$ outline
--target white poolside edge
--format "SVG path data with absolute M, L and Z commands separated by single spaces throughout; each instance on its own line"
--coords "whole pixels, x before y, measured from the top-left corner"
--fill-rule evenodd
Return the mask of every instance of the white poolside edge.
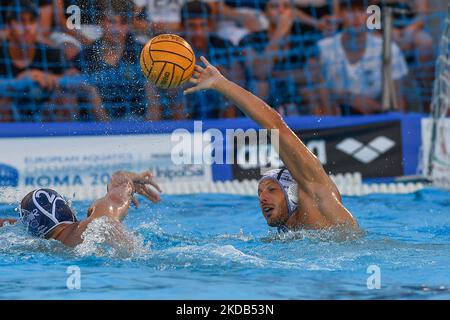
M 184 195 L 200 193 L 225 194 L 256 196 L 257 192 L 257 180 L 246 180 L 242 181 L 234 180 L 232 181 L 204 182 L 162 182 L 160 185 L 165 195 Z M 348 173 L 331 176 L 343 196 L 359 196 L 376 193 L 387 194 L 404 194 L 413 193 L 424 188 L 426 185 L 420 182 L 396 183 L 384 183 L 364 184 L 360 173 Z M 99 198 L 105 195 L 106 191 L 106 186 L 94 186 L 96 187 L 76 186 L 61 186 L 56 188 L 59 193 L 73 200 L 86 201 L 91 201 Z M 31 190 L 23 188 L 9 188 L 0 188 L 0 203 L 16 203 Z

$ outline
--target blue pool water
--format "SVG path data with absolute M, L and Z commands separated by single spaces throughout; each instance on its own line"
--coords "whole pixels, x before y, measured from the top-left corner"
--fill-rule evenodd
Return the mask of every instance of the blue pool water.
M 258 209 L 256 197 L 216 195 L 167 196 L 156 207 L 141 200 L 140 210 L 132 209 L 125 222 L 128 233 L 113 230 L 107 221 L 100 221 L 89 230 L 84 244 L 74 249 L 68 249 L 57 242 L 34 239 L 28 236 L 20 225 L 0 228 L 0 298 L 5 299 L 422 299 L 450 299 L 450 194 L 439 190 L 428 189 L 409 195 L 377 195 L 344 198 L 344 202 L 358 220 L 365 233 L 362 237 L 343 237 L 333 233 L 301 232 L 279 236 L 275 231 L 270 231 Z M 68 266 L 79 266 L 81 273 L 81 290 L 68 290 L 66 283 Z M 367 289 L 367 279 L 372 275 L 366 272 L 371 264 L 380 267 L 380 289 Z M 111 247 L 101 243 L 113 232 L 120 233 L 121 246 Z M 0 205 L 0 218 L 15 215 L 13 205 Z M 79 218 L 83 218 L 89 203 L 73 203 Z

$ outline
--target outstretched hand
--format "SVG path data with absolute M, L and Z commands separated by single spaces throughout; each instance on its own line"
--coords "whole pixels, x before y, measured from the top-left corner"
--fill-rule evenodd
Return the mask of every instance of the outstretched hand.
M 218 82 L 224 79 L 223 75 L 222 75 L 218 69 L 209 63 L 205 57 L 201 56 L 200 58 L 206 67 L 204 68 L 199 65 L 196 65 L 193 75 L 189 81 L 194 84 L 194 86 L 185 90 L 184 93 L 185 95 L 199 91 L 209 89 L 213 89 Z
M 162 192 L 162 191 L 158 184 L 153 181 L 153 175 L 151 171 L 146 171 L 139 174 L 134 173 L 130 174 L 130 179 L 133 185 L 133 191 L 147 198 L 154 203 L 159 202 L 161 199 L 159 194 L 153 190 L 148 185 L 153 186 L 157 191 Z M 138 201 L 133 195 L 131 199 L 136 209 L 138 206 Z

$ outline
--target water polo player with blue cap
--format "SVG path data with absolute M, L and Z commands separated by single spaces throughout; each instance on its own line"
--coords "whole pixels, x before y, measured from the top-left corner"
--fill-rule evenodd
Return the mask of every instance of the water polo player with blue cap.
M 31 235 L 42 238 L 59 240 L 66 245 L 71 246 L 76 246 L 82 242 L 82 235 L 91 221 L 106 216 L 116 222 L 120 222 L 126 217 L 129 208 L 131 204 L 138 206 L 134 193 L 142 195 L 154 203 L 160 201 L 160 196 L 156 191 L 149 188 L 149 185 L 153 186 L 157 191 L 161 191 L 159 187 L 153 180 L 152 172 L 147 171 L 139 174 L 130 172 L 119 171 L 113 174 L 107 186 L 107 193 L 103 198 L 99 199 L 92 204 L 88 210 L 88 216 L 86 220 L 78 221 L 74 213 L 65 199 L 55 191 L 50 189 L 39 189 L 32 191 L 25 196 L 20 203 L 19 210 L 21 220 Z
M 287 125 L 279 114 L 262 100 L 233 82 L 227 79 L 203 57 L 201 57 L 204 67 L 197 65 L 193 76 L 189 81 L 195 85 L 183 92 L 188 94 L 202 90 L 211 89 L 221 93 L 240 109 L 245 114 L 265 129 L 278 131 L 279 145 L 274 145 L 287 169 L 267 172 L 259 182 L 258 189 L 261 210 L 269 226 L 277 227 L 282 230 L 293 230 L 301 228 L 319 229 L 344 226 L 357 229 L 357 223 L 351 214 L 344 206 L 337 187 L 324 170 L 318 159 L 304 144 Z
M 59 226 L 72 224 L 77 222 L 77 218 L 64 198 L 55 191 L 50 189 L 36 189 L 25 196 L 20 203 L 19 211 L 22 222 L 24 223 L 29 233 L 30 233 L 34 236 L 47 238 L 51 236 L 53 231 Z

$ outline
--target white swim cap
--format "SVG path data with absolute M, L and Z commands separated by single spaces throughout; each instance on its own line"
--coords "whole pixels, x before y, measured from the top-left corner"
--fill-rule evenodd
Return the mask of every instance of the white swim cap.
M 291 175 L 289 171 L 285 168 L 282 169 L 276 169 L 270 170 L 263 174 L 262 178 L 259 180 L 258 184 L 264 181 L 269 179 L 274 181 L 279 184 L 284 193 L 286 202 L 287 202 L 289 218 L 297 210 L 298 204 L 298 188 L 297 184 Z

